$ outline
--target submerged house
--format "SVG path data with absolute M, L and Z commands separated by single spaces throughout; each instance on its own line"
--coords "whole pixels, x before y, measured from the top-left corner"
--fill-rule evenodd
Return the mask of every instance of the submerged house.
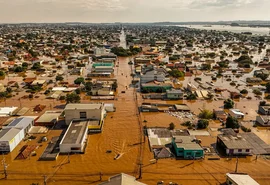
M 173 150 L 174 148 L 177 157 L 180 157 L 186 159 L 196 159 L 203 158 L 204 156 L 204 151 L 203 149 L 194 137 L 190 136 L 175 136 L 174 138 L 173 136 L 172 142 Z

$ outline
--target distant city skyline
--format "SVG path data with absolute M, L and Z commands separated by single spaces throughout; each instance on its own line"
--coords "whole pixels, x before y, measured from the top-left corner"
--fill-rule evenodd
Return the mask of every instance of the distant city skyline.
M 217 21 L 248 20 L 270 20 L 270 15 L 269 10 L 270 4 L 270 0 L 165 0 L 167 1 L 161 0 L 8 0 L 0 0 L 0 23 L 46 23 L 69 22 L 107 23 L 118 22 L 164 22 L 168 21 L 173 22 L 200 21 Z

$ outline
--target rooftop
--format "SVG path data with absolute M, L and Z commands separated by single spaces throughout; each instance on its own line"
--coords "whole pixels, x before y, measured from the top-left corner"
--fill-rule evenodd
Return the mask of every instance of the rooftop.
M 174 139 L 175 137 L 174 141 L 178 149 L 179 148 L 184 148 L 186 150 L 202 150 L 202 147 L 200 145 L 193 141 L 195 138 L 196 137 L 188 136 L 175 136 Z
M 11 141 L 22 129 L 12 127 L 10 128 L 3 128 L 0 132 L 0 141 Z
M 102 103 L 94 103 L 90 104 L 67 104 L 65 108 L 65 110 L 81 109 L 101 109 L 103 105 Z
M 106 182 L 104 182 L 98 185 L 147 185 L 138 181 L 136 181 L 136 178 L 132 176 L 122 173 L 120 174 L 119 174 L 109 178 L 110 179 Z
M 45 122 L 49 123 L 51 122 L 55 122 L 60 115 L 61 115 L 62 111 L 46 111 L 45 113 L 38 118 L 39 119 L 35 121 L 38 123 L 39 122 L 45 123 Z
M 19 127 L 24 129 L 25 128 L 29 125 L 29 123 L 33 122 L 34 120 L 33 118 L 27 117 L 20 117 L 22 118 L 18 118 L 12 121 L 7 127 L 17 127 L 17 128 Z
M 80 144 L 82 141 L 84 136 L 85 130 L 89 129 L 88 128 L 88 121 L 73 121 L 69 126 L 60 144 Z
M 227 173 L 226 176 L 238 185 L 259 185 L 259 183 L 258 183 L 252 178 L 248 175 L 246 174 L 233 174 Z

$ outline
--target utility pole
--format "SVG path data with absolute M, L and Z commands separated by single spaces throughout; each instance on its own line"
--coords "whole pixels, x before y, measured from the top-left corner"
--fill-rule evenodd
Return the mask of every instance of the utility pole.
M 236 164 L 235 173 L 237 173 L 238 167 L 238 156 L 237 159 Z
M 46 179 L 46 175 L 43 175 L 44 179 L 43 184 L 46 185 L 47 185 Z
M 68 153 L 68 163 L 70 163 L 70 153 Z
M 4 159 L 3 157 L 2 162 L 4 173 L 4 179 L 7 179 L 8 175 L 7 170 L 8 165 L 5 160 L 5 157 Z
M 139 168 L 139 179 L 143 178 L 142 177 L 142 163 L 140 161 Z
M 101 171 L 99 174 L 100 179 L 99 177 L 99 181 L 102 181 L 102 175 L 103 175 Z

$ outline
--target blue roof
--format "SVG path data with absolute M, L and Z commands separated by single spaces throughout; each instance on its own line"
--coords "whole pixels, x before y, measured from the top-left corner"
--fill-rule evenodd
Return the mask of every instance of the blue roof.
M 31 124 L 34 120 L 33 118 L 27 117 L 20 117 L 22 118 L 18 118 L 12 121 L 7 127 L 20 127 L 24 129 Z

